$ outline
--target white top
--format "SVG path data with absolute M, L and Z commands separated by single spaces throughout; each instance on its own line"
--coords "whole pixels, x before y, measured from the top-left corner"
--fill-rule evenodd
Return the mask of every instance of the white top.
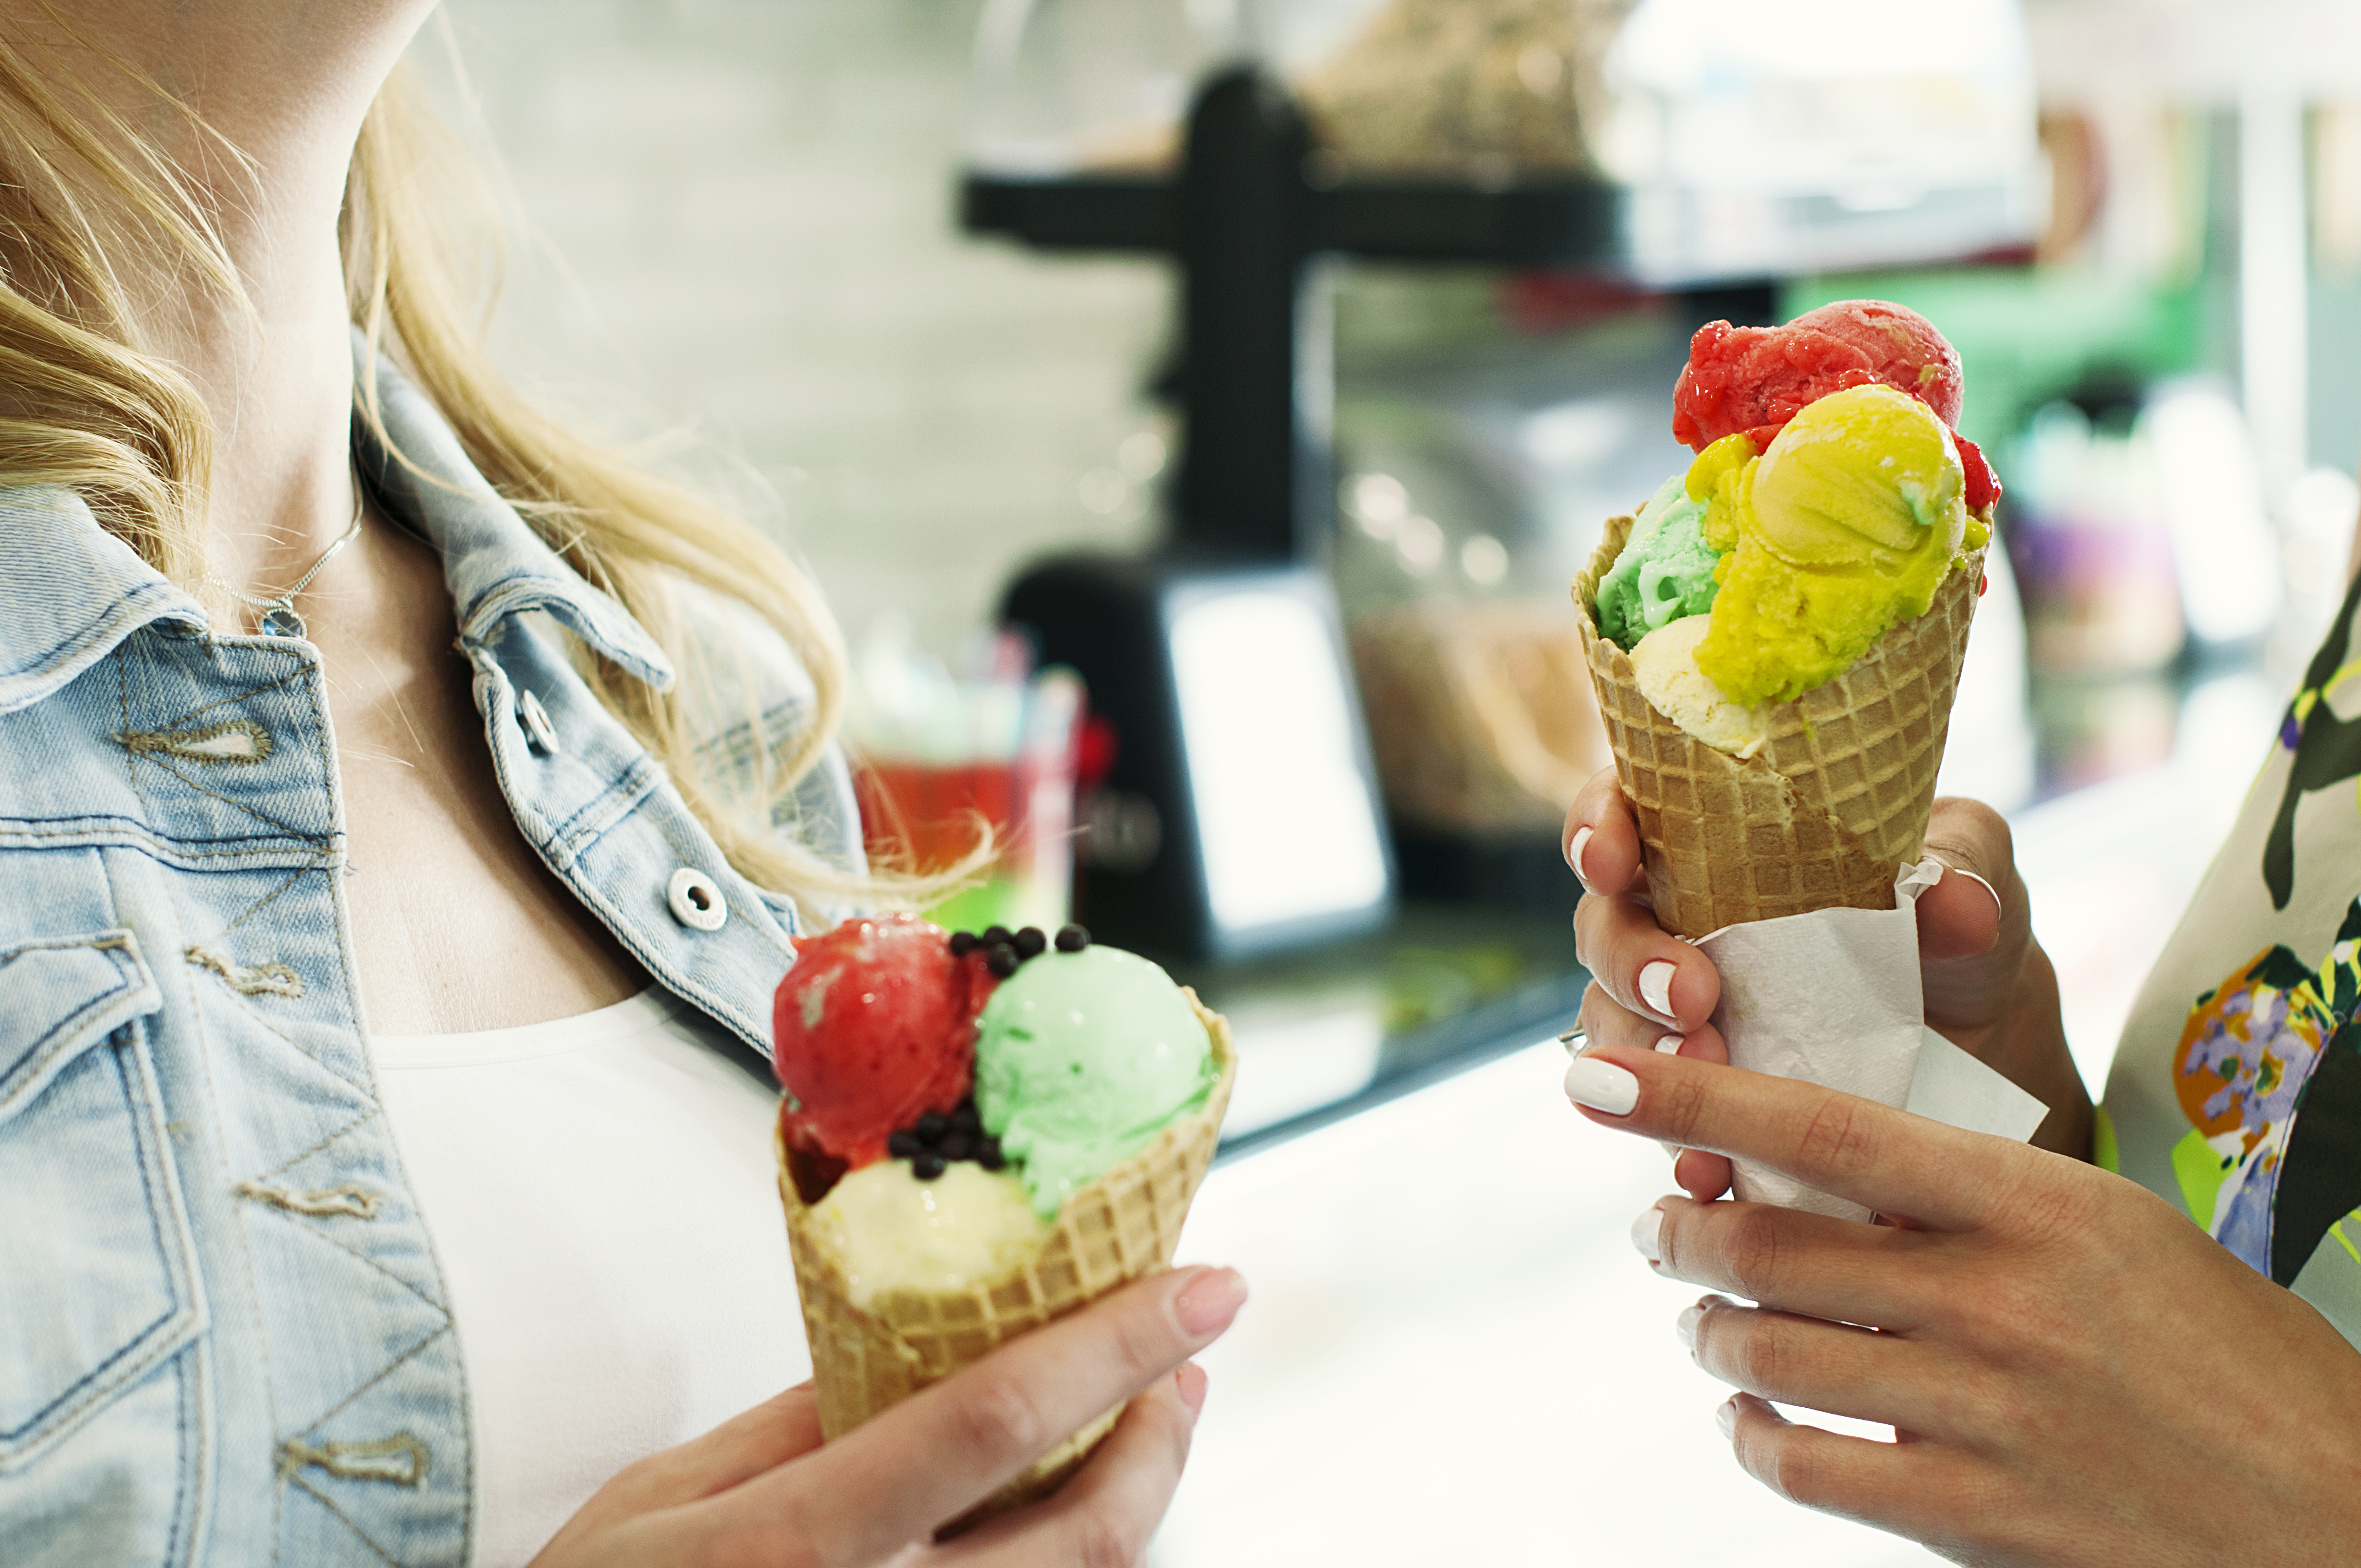
M 776 1188 L 771 1133 L 779 1098 L 765 1063 L 690 1006 L 653 990 L 571 1020 L 470 1034 L 373 1038 L 382 1100 L 440 1258 L 467 1365 L 475 1438 L 475 1568 L 507 1568 L 526 1563 L 597 1488 L 630 1462 L 697 1436 L 810 1375 Z

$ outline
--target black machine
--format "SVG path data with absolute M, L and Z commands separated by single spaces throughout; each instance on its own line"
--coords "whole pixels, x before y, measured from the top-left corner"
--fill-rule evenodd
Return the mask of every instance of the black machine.
M 1209 78 L 1195 98 L 1178 177 L 969 178 L 962 192 L 963 226 L 1051 250 L 1159 250 L 1177 256 L 1183 279 L 1177 389 L 1184 432 L 1165 545 L 1146 556 L 1072 555 L 1035 565 L 1007 590 L 1001 615 L 1033 637 L 1044 660 L 1075 667 L 1115 735 L 1115 761 L 1081 847 L 1080 913 L 1111 940 L 1155 949 L 1230 957 L 1367 928 L 1386 919 L 1394 893 L 1391 856 L 1330 582 L 1317 563 L 1335 512 L 1325 388 L 1310 387 L 1301 308 L 1307 266 L 1320 254 L 1587 266 L 1612 258 L 1621 196 L 1611 185 L 1574 178 L 1475 185 L 1332 179 L 1295 104 L 1258 69 L 1239 66 Z

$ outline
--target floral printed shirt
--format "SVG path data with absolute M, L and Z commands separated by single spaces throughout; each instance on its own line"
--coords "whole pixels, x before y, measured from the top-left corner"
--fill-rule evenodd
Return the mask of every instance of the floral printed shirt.
M 2361 1345 L 2361 651 L 2356 650 L 2358 583 L 2308 670 L 2238 820 L 2136 1002 L 2114 1062 L 2098 1126 L 2100 1162 L 2172 1199 L 2243 1261 L 2303 1297 Z

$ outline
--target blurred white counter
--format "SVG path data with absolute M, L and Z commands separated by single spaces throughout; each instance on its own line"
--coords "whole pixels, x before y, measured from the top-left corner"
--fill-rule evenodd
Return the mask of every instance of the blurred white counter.
M 1527 1564 L 1877 1568 L 1934 1561 L 1907 1543 L 1786 1505 L 1739 1472 L 1712 1419 L 1727 1391 L 1693 1365 L 1674 1334 L 1674 1318 L 1698 1292 L 1653 1277 L 1628 1242 L 1630 1222 L 1668 1187 L 1664 1157 L 1654 1144 L 1592 1128 L 1568 1107 L 1558 1087 L 1566 1055 L 1554 1039 L 1333 1125 L 1217 1168 L 1196 1201 L 1180 1255 L 1239 1266 L 1254 1292 L 1235 1328 L 1202 1359 L 1212 1383 L 1186 1479 L 1150 1559 L 1156 1568 Z
M 1693 1366 L 1674 1335 L 1674 1317 L 1697 1292 L 1652 1277 L 1626 1238 L 1631 1221 L 1670 1184 L 1657 1147 L 1588 1126 L 1562 1098 L 1563 1049 L 1548 1041 L 1215 1169 L 1197 1202 L 1180 1255 L 1238 1266 L 1255 1292 L 1234 1332 L 1203 1358 L 1213 1384 L 1186 1480 L 1150 1559 L 1157 1568 L 1532 1563 L 1770 1568 L 1876 1568 L 1936 1561 L 1911 1544 L 1784 1504 L 1738 1470 L 1711 1418 L 1727 1391 Z M 2124 1013 L 2235 812 L 2269 740 L 2282 696 L 2256 675 L 2198 685 L 2184 708 L 2171 763 L 2029 808 L 2014 818 L 2040 936 L 2058 964 L 2076 1058 L 2096 1091 Z

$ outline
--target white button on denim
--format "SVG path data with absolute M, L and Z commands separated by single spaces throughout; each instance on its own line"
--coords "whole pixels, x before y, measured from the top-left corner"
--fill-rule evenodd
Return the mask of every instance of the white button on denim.
M 719 929 L 728 918 L 728 906 L 717 882 L 694 869 L 684 867 L 675 871 L 667 885 L 666 897 L 673 915 L 684 925 L 697 930 L 711 932 Z
M 545 710 L 533 693 L 529 690 L 521 693 L 518 706 L 522 726 L 531 744 L 544 754 L 554 754 L 557 747 L 556 735 Z

